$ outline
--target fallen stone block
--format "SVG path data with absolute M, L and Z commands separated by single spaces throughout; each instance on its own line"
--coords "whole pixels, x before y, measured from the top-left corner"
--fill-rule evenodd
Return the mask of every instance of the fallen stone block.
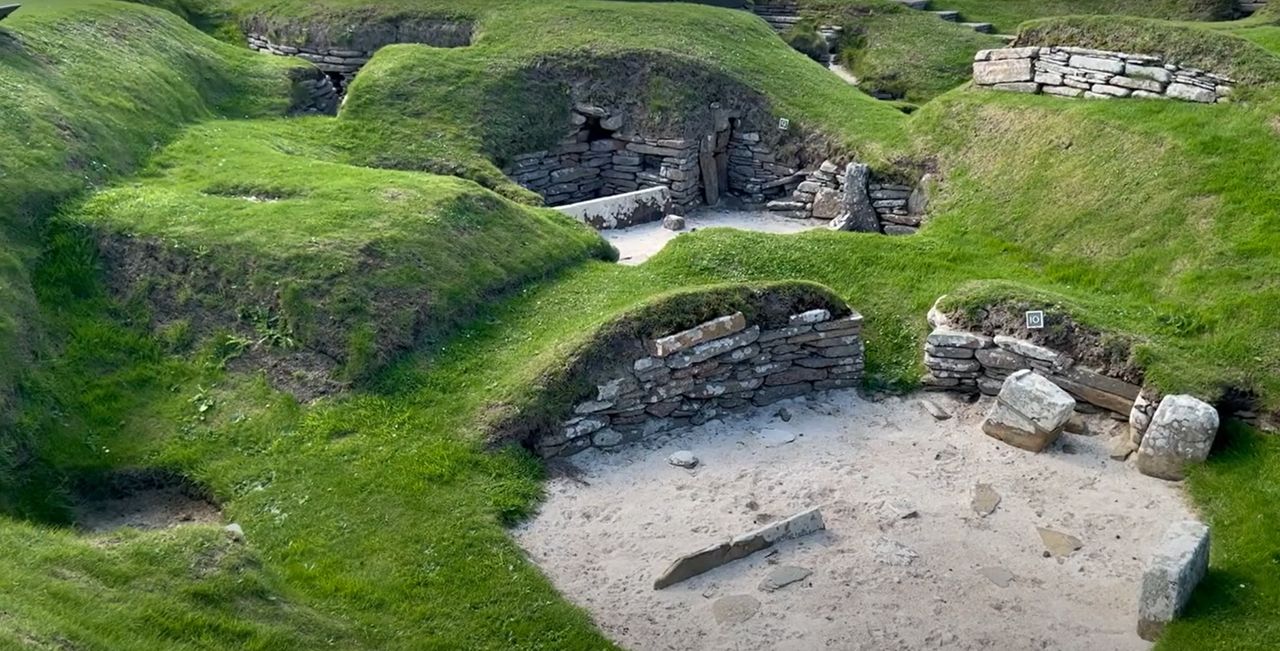
M 1137 632 L 1144 640 L 1153 641 L 1159 637 L 1165 626 L 1182 612 L 1194 589 L 1207 573 L 1210 547 L 1210 529 L 1198 521 L 1179 521 L 1168 528 L 1161 542 L 1152 555 L 1144 572 L 1140 590 Z
M 1184 395 L 1173 395 L 1163 398 L 1144 435 L 1138 450 L 1137 467 L 1142 474 L 1168 480 L 1182 480 L 1185 476 L 1185 464 L 1202 462 L 1207 458 L 1219 427 L 1219 415 L 1214 407 L 1192 396 Z
M 770 547 L 780 541 L 797 538 L 825 529 L 825 525 L 819 509 L 813 508 L 753 531 L 735 537 L 728 541 L 717 544 L 687 555 L 675 561 L 654 583 L 655 590 L 665 588 Z
M 1022 370 L 1011 374 L 1004 382 L 994 405 L 983 425 L 984 433 L 1016 447 L 1035 452 L 1042 451 L 1057 439 L 1074 411 L 1076 402 L 1070 395 L 1047 379 L 1029 370 Z

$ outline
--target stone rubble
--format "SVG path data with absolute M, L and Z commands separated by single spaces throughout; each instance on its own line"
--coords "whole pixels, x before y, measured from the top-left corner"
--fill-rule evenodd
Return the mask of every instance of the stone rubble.
M 1224 76 L 1167 62 L 1156 56 L 1070 47 L 1020 47 L 980 51 L 975 56 L 973 79 L 976 86 L 1024 93 L 1044 93 L 1058 96 L 1106 99 L 1126 97 L 1172 99 L 1204 103 L 1229 102 L 1235 81 Z
M 874 179 L 867 165 L 851 161 L 843 166 L 828 159 L 815 170 L 801 173 L 788 199 L 771 201 L 766 205 L 769 210 L 793 218 L 830 220 L 831 229 L 882 233 L 892 235 L 912 234 L 917 231 L 923 220 L 924 201 L 920 190 L 909 185 L 890 183 Z M 913 196 L 917 197 L 914 203 L 917 210 L 911 210 Z

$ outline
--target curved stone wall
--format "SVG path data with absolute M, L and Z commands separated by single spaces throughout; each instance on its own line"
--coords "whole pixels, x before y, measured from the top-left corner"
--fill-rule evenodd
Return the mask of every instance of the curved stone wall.
M 1205 103 L 1228 101 L 1235 82 L 1228 77 L 1167 62 L 1157 56 L 1069 47 L 1021 47 L 979 51 L 975 56 L 974 81 L 977 86 L 1009 91 L 1102 99 L 1133 97 L 1138 98 L 1173 99 Z
M 537 433 L 528 443 L 540 457 L 567 456 L 592 447 L 608 449 L 679 427 L 700 424 L 722 415 L 818 391 L 860 386 L 864 367 L 861 314 L 834 305 L 781 316 L 758 313 L 750 318 L 738 310 L 687 329 L 659 336 L 630 340 L 612 345 L 613 358 L 587 377 L 586 394 L 573 405 L 570 415 L 549 431 Z

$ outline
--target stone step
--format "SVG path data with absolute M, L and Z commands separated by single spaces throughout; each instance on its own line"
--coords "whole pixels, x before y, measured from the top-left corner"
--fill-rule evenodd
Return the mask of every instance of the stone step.
M 931 11 L 932 14 L 945 21 L 952 22 L 960 22 L 960 15 L 958 11 L 950 10 L 945 10 L 943 11 Z
M 970 28 L 979 33 L 992 34 L 995 32 L 994 27 L 991 23 L 981 22 L 964 22 L 960 24 Z

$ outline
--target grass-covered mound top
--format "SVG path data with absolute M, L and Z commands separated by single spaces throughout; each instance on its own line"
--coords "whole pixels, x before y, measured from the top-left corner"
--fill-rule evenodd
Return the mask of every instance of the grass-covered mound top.
M 1226 31 L 1185 24 L 1125 17 L 1067 16 L 1026 22 L 1020 27 L 1015 46 L 1050 45 L 1073 46 L 1157 55 L 1168 61 L 1226 75 L 1249 86 L 1280 84 L 1280 58 L 1260 45 Z
M 136 180 L 101 192 L 67 213 L 67 220 L 92 229 L 111 289 L 146 308 L 151 325 L 181 344 L 221 331 L 232 354 L 266 347 L 289 360 L 276 378 L 306 394 L 314 380 L 358 379 L 425 337 L 439 336 L 472 314 L 475 306 L 502 292 L 590 257 L 609 257 L 609 247 L 594 231 L 554 211 L 518 205 L 462 179 L 349 166 L 317 159 L 324 149 L 309 136 L 309 120 L 213 122 L 192 128 L 158 155 Z M 296 377 L 301 370 L 320 377 Z
M 905 143 L 904 116 L 892 107 L 874 100 L 783 43 L 764 22 L 749 12 L 680 3 L 644 3 L 573 0 L 566 2 L 474 2 L 359 3 L 340 1 L 321 3 L 279 2 L 266 7 L 244 4 L 237 9 L 256 24 L 314 22 L 346 25 L 375 16 L 465 16 L 474 22 L 475 36 L 468 47 L 446 48 L 400 45 L 383 48 L 355 79 L 334 135 L 359 163 L 464 174 L 497 188 L 495 162 L 517 153 L 543 149 L 570 132 L 570 110 L 573 105 L 624 97 L 631 115 L 671 129 L 710 111 L 710 103 L 750 95 L 773 129 L 780 117 L 788 118 L 798 139 L 813 135 L 829 146 L 876 164 L 888 165 Z M 649 75 L 622 74 L 645 68 L 655 71 Z
M 1237 3 L 1233 0 L 966 0 L 936 0 L 929 5 L 932 10 L 959 10 L 964 20 L 990 22 L 1002 33 L 1013 33 L 1020 22 L 1034 19 L 1066 15 L 1129 16 L 1171 20 L 1200 21 L 1226 20 L 1236 16 Z

